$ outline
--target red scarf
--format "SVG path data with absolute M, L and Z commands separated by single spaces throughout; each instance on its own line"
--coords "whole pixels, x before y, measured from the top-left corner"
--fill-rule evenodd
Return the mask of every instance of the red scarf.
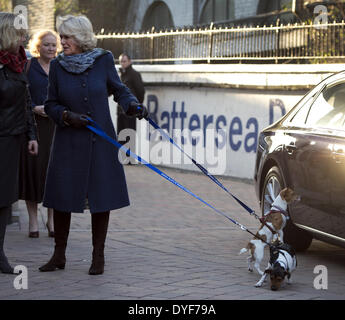
M 11 53 L 7 51 L 1 51 L 0 49 L 0 63 L 7 66 L 9 68 L 13 71 L 18 73 L 22 73 L 24 69 L 27 59 L 24 47 L 20 45 L 19 53 L 17 54 Z

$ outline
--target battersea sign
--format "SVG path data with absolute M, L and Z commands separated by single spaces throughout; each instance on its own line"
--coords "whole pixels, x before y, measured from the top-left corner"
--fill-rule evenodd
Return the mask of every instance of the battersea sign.
M 145 101 L 150 113 L 150 117 L 163 129 L 191 156 L 206 167 L 211 173 L 251 179 L 254 171 L 255 157 L 258 141 L 258 134 L 262 129 L 276 121 L 294 106 L 302 96 L 302 93 L 295 94 L 273 91 L 222 89 L 212 88 L 185 88 L 164 87 L 156 89 L 148 88 Z M 151 129 L 144 139 L 149 140 L 149 152 L 145 152 L 146 160 L 155 164 L 190 170 L 197 170 L 187 158 L 182 156 L 179 150 L 163 139 L 160 134 Z M 140 123 L 139 128 L 145 125 Z M 144 138 L 142 132 L 140 139 Z M 136 150 L 140 153 L 140 148 Z

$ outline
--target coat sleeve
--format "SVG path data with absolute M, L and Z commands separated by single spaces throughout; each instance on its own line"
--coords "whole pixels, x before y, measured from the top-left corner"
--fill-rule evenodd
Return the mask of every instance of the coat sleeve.
M 49 78 L 48 91 L 48 95 L 47 99 L 44 104 L 44 109 L 46 113 L 49 117 L 53 119 L 54 122 L 60 126 L 64 127 L 65 125 L 64 121 L 62 119 L 62 115 L 63 111 L 67 110 L 68 108 L 64 106 L 59 103 L 58 90 L 57 76 L 56 71 L 56 61 L 52 61 L 50 67 Z
M 129 105 L 131 101 L 139 102 L 134 95 L 130 91 L 121 81 L 116 70 L 113 57 L 111 53 L 106 55 L 107 63 L 107 68 L 108 72 L 107 77 L 107 82 L 108 92 L 114 96 L 114 100 L 120 104 L 125 112 L 128 110 Z
M 37 140 L 37 127 L 35 119 L 33 113 L 31 105 L 32 105 L 30 92 L 28 87 L 27 85 L 26 92 L 26 112 L 27 132 L 28 141 Z
M 133 75 L 133 86 L 136 96 L 140 103 L 143 103 L 144 99 L 145 91 L 144 85 L 140 73 L 136 71 Z
M 29 72 L 30 68 L 26 69 L 29 71 L 26 72 L 29 85 L 29 90 L 31 98 L 31 105 L 32 109 L 38 105 L 33 99 L 32 95 L 32 91 L 31 86 L 30 84 L 34 81 L 30 75 L 29 77 Z

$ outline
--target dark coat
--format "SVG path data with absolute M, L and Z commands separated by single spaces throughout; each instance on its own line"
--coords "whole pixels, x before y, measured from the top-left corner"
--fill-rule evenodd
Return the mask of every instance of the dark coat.
M 62 114 L 65 109 L 88 115 L 101 126 L 108 135 L 115 138 L 115 132 L 109 111 L 108 94 L 113 94 L 115 99 L 127 110 L 130 102 L 137 100 L 120 80 L 115 69 L 113 57 L 109 51 L 104 54 L 97 58 L 92 67 L 80 74 L 73 74 L 66 71 L 55 58 L 51 63 L 49 77 L 48 98 L 45 104 L 45 111 L 57 124 L 48 168 L 44 200 L 44 206 L 67 212 L 83 212 L 87 198 L 91 213 L 108 211 L 129 205 L 127 189 L 123 167 L 118 158 L 118 150 L 110 143 L 95 135 L 86 128 L 80 129 L 66 126 L 62 120 Z
M 25 200 L 33 201 L 37 203 L 41 203 L 43 198 L 44 188 L 46 178 L 46 174 L 49 158 L 52 139 L 53 137 L 55 124 L 51 118 L 35 114 L 38 135 L 39 151 L 37 156 L 33 156 L 28 153 L 26 144 L 23 145 L 21 155 L 19 175 L 19 198 Z M 32 108 L 39 105 L 43 105 L 47 98 L 48 76 L 39 63 L 37 58 L 31 58 L 30 64 L 27 67 L 27 75 L 29 82 L 29 88 L 31 96 Z
M 144 99 L 145 91 L 144 85 L 140 73 L 133 69 L 132 65 L 126 68 L 127 69 L 120 68 L 120 79 L 130 90 L 133 93 L 140 103 L 143 103 Z M 130 128 L 136 130 L 136 117 L 129 117 L 123 112 L 123 108 L 120 106 L 118 106 L 117 132 L 118 134 L 124 129 Z
M 25 72 L 17 73 L 1 64 L 0 67 L 0 136 L 3 137 L 16 135 L 24 133 L 26 134 L 29 140 L 36 140 L 36 125 L 33 116 L 31 105 L 30 94 L 28 88 L 28 82 Z
M 19 159 L 21 147 L 25 140 L 25 134 L 28 140 L 36 140 L 36 127 L 31 108 L 31 104 L 26 75 L 23 73 L 16 73 L 0 63 L 0 208 L 8 206 L 18 200 L 18 177 Z
M 120 77 L 121 81 L 125 84 L 136 97 L 141 104 L 144 100 L 145 90 L 144 86 L 140 73 L 133 69 L 132 65 L 131 65 L 127 67 L 129 68 L 124 69 L 120 68 Z

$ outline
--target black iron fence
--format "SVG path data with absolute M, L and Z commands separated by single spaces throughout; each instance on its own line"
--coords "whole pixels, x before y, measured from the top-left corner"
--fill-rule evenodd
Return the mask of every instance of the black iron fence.
M 320 25 L 310 24 L 298 24 L 261 27 L 214 28 L 212 24 L 207 29 L 197 29 L 177 30 L 143 33 L 111 34 L 98 34 L 99 45 L 112 51 L 116 58 L 123 52 L 127 52 L 135 63 L 181 63 L 185 62 L 202 63 L 246 61 L 283 62 L 295 61 L 310 62 L 345 62 L 344 32 L 345 21 Z

